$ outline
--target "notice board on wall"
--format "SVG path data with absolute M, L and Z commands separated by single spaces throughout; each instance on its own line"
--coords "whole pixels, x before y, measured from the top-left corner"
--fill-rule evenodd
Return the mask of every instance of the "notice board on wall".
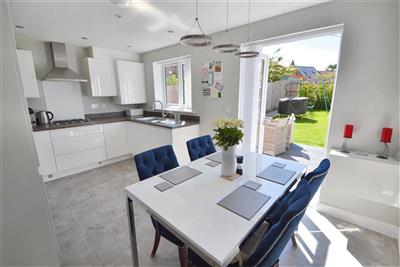
M 203 97 L 214 98 L 221 98 L 224 87 L 223 84 L 223 70 L 222 61 L 211 61 L 206 63 L 205 63 L 202 69 L 201 78 L 201 88 L 203 92 Z

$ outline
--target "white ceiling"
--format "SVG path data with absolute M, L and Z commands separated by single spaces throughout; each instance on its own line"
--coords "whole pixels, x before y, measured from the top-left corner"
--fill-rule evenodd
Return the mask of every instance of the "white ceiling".
M 15 28 L 17 35 L 44 41 L 57 41 L 85 47 L 92 46 L 107 48 L 128 50 L 140 53 L 178 43 L 181 35 L 185 34 L 194 20 L 195 12 L 195 0 L 169 0 L 139 1 L 131 0 L 130 5 L 124 8 L 105 0 L 40 0 L 24 0 L 22 1 L 11 1 L 11 7 L 14 25 L 23 25 L 23 29 Z M 257 21 L 321 3 L 328 0 L 315 0 L 311 1 L 299 0 L 269 0 L 253 1 L 251 8 L 251 21 Z M 203 29 L 207 33 L 215 33 L 225 29 L 226 9 L 226 1 L 199 0 L 199 19 Z M 233 28 L 247 23 L 248 1 L 229 0 L 230 10 L 229 27 Z M 89 40 L 81 40 L 82 36 L 86 36 Z M 114 15 L 122 15 L 120 19 Z M 116 1 L 130 1 L 128 0 L 112 0 Z M 168 30 L 173 30 L 173 33 L 168 33 Z

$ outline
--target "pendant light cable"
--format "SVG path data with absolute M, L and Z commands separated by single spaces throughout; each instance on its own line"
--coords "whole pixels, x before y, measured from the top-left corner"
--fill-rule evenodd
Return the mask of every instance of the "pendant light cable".
M 207 46 L 211 44 L 211 40 L 212 40 L 211 36 L 205 34 L 200 24 L 198 16 L 198 0 L 196 0 L 195 3 L 196 11 L 195 15 L 195 20 L 189 29 L 185 34 L 182 38 L 181 36 L 180 42 L 181 44 L 186 46 L 201 47 Z M 197 25 L 200 31 L 200 34 L 188 34 L 194 27 L 197 23 Z
M 250 0 L 248 2 L 248 16 L 247 31 L 247 41 L 248 43 L 250 39 L 249 35 L 250 29 L 250 4 L 251 6 Z
M 226 5 L 226 20 L 225 35 L 227 36 L 228 42 L 229 43 L 225 43 L 217 45 L 214 46 L 213 49 L 218 52 L 223 53 L 233 53 L 238 51 L 240 47 L 238 45 L 232 44 L 231 38 L 230 37 L 228 28 L 229 22 L 229 0 L 227 0 Z
M 250 43 L 250 14 L 251 4 L 251 0 L 249 0 L 248 3 L 248 14 L 247 33 L 247 39 L 245 45 L 250 49 L 242 51 L 235 54 L 237 56 L 239 56 L 239 58 L 253 58 L 258 56 L 259 54 L 259 52 L 254 50 L 253 49 Z

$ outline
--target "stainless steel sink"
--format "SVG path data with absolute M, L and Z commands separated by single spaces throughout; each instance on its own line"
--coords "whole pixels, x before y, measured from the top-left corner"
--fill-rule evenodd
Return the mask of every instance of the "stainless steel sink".
M 153 116 L 149 117 L 144 117 L 136 118 L 136 120 L 141 121 L 148 121 L 152 120 L 161 119 L 157 117 L 151 117 Z
M 176 122 L 174 119 L 157 117 L 152 116 L 150 117 L 144 117 L 136 118 L 137 121 L 143 121 L 154 124 L 155 125 L 162 125 L 172 127 L 176 127 L 181 126 L 185 124 L 185 121 Z

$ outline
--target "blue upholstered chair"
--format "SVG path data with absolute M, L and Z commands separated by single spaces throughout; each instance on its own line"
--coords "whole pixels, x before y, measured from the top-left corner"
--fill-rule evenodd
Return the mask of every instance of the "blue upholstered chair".
M 311 196 L 312 199 L 319 188 L 326 176 L 330 167 L 330 163 L 329 159 L 325 159 L 320 162 L 320 163 L 318 167 L 309 173 L 306 174 L 303 178 L 303 179 L 307 180 L 310 186 Z
M 293 233 L 296 229 L 304 214 L 308 204 L 311 199 L 311 194 L 309 185 L 306 180 L 302 180 L 291 194 L 286 196 L 280 203 L 273 218 L 269 218 L 270 227 L 261 239 L 254 251 L 244 263 L 244 266 L 257 266 L 270 267 L 279 263 L 279 258 L 290 239 Z M 201 257 L 191 250 L 189 248 L 188 259 L 196 267 L 210 266 Z
M 329 159 L 325 159 L 320 162 L 320 163 L 318 167 L 312 171 L 306 174 L 302 177 L 302 180 L 304 180 L 308 182 L 310 189 L 311 195 L 311 199 L 313 198 L 315 194 L 318 190 L 326 176 L 330 167 L 330 163 Z M 295 235 L 296 231 L 295 231 L 292 236 L 291 238 L 293 246 L 297 247 L 297 243 Z M 294 193 L 290 192 L 289 195 Z
M 159 174 L 177 167 L 180 166 L 178 162 L 173 149 L 171 145 L 167 145 L 146 151 L 136 155 L 134 158 L 136 166 L 140 181 L 142 181 L 148 178 Z M 160 240 L 161 236 L 178 246 L 179 254 L 179 258 L 182 266 L 184 266 L 186 259 L 186 248 L 184 244 L 161 224 L 152 217 L 151 218 L 152 223 L 156 231 L 153 249 L 151 253 L 151 257 L 155 256 Z
M 191 161 L 193 161 L 208 155 L 216 152 L 216 150 L 214 144 L 210 135 L 207 135 L 192 139 L 186 142 L 187 147 L 188 151 Z

